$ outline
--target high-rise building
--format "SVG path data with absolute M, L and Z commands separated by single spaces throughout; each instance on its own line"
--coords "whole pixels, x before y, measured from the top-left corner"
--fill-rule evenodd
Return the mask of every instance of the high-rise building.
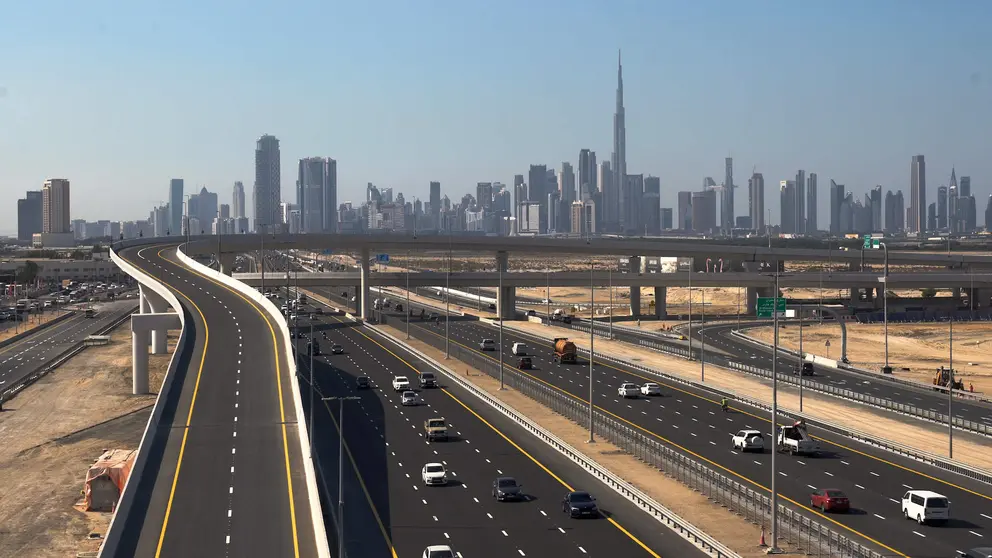
M 562 201 L 569 204 L 577 200 L 576 185 L 576 178 L 574 170 L 571 164 L 567 162 L 562 163 L 561 171 L 558 176 L 558 182 L 557 187 Z
M 336 161 L 330 158 L 318 157 L 299 159 L 297 187 L 297 206 L 300 212 L 300 230 L 304 233 L 337 232 L 337 192 Z
M 183 230 L 183 223 L 184 209 L 183 205 L 184 199 L 184 179 L 174 178 L 170 180 L 168 210 L 166 231 L 173 235 L 180 235 Z
M 614 191 L 609 193 L 604 189 L 603 193 L 606 203 L 616 203 L 616 210 L 615 214 L 604 212 L 607 221 L 613 221 L 607 224 L 618 228 L 622 231 L 625 219 L 624 194 L 624 189 L 628 183 L 626 179 L 627 172 L 626 151 L 625 114 L 623 94 L 622 64 L 620 54 L 618 50 L 618 66 L 616 100 L 614 119 L 613 150 L 611 158 L 611 166 L 613 177 L 611 183 Z M 615 202 L 609 199 L 612 197 L 616 198 Z
M 971 181 L 970 176 L 961 176 L 960 182 L 959 195 L 962 197 L 969 197 L 972 195 L 971 188 Z M 954 171 L 952 170 L 952 176 Z
M 683 231 L 690 231 L 694 230 L 692 223 L 692 205 L 693 193 L 689 191 L 679 191 L 677 197 L 677 218 L 676 229 Z
M 910 205 L 911 212 L 909 216 L 910 220 L 907 224 L 908 231 L 911 232 L 921 233 L 925 232 L 927 215 L 926 188 L 926 171 L 924 155 L 916 155 L 912 157 L 911 166 Z
M 796 182 L 792 180 L 782 180 L 780 183 L 780 212 L 781 214 L 780 227 L 782 233 L 791 234 L 796 234 L 798 230 L 796 220 L 797 216 L 796 187 Z
M 478 182 L 477 185 L 476 197 L 477 207 L 482 210 L 491 211 L 493 199 L 494 190 L 492 182 Z
M 806 221 L 806 233 L 811 234 L 815 233 L 819 230 L 818 223 L 818 196 L 817 173 L 809 173 L 806 183 L 806 210 L 807 214 Z
M 754 172 L 748 182 L 748 188 L 749 214 L 752 226 L 758 232 L 764 231 L 766 227 L 765 216 L 765 185 L 762 173 Z
M 441 186 L 439 181 L 431 181 L 429 185 L 429 201 L 431 213 L 437 221 L 437 219 L 441 209 Z
M 219 204 L 219 211 L 218 218 L 222 220 L 226 220 L 231 218 L 231 206 L 228 204 Z
M 578 235 L 586 234 L 583 227 L 583 212 L 584 204 L 580 201 L 575 201 L 570 204 L 571 224 L 571 234 Z
M 233 189 L 232 203 L 233 217 L 235 219 L 246 218 L 245 209 L 245 192 L 243 184 L 241 181 L 235 181 Z
M 832 236 L 838 236 L 842 234 L 841 229 L 841 209 L 846 197 L 846 190 L 844 184 L 838 184 L 831 178 L 830 185 L 830 211 L 831 218 L 829 231 Z
M 602 230 L 607 231 L 614 231 L 619 218 L 619 196 L 614 178 L 610 161 L 602 161 L 599 165 L 598 181 L 601 195 L 601 205 L 598 209 L 600 213 L 599 224 Z
M 596 153 L 588 149 L 580 149 L 578 168 L 578 178 L 579 200 L 584 202 L 593 199 L 594 194 L 598 191 Z
M 279 140 L 272 135 L 263 135 L 257 140 L 255 154 L 255 179 L 253 189 L 254 215 L 255 231 L 274 232 L 281 229 L 283 221 L 280 209 L 281 199 L 281 160 Z
M 42 195 L 42 233 L 55 234 L 65 234 L 73 232 L 70 226 L 70 182 L 66 179 L 49 179 L 43 184 Z
M 734 193 L 735 186 L 733 180 L 733 160 L 730 156 L 725 159 L 725 176 L 721 200 L 721 220 L 724 233 L 728 234 L 734 227 L 735 218 Z
M 890 189 L 885 196 L 885 218 L 884 229 L 886 232 L 895 233 L 903 231 L 905 227 L 905 219 L 906 211 L 904 207 L 904 199 L 901 190 L 893 193 Z
M 643 234 L 643 222 L 642 207 L 644 195 L 644 178 L 643 174 L 635 174 L 637 175 L 626 174 L 626 181 L 622 190 L 621 205 L 621 232 L 626 233 Z
M 869 205 L 871 212 L 870 232 L 876 232 L 883 231 L 883 206 L 882 189 L 881 185 L 878 185 L 872 189 L 868 195 Z
M 661 231 L 673 230 L 673 208 L 667 207 L 663 207 L 660 211 Z
M 709 189 L 699 192 L 692 192 L 691 199 L 692 229 L 696 232 L 709 233 L 718 226 L 717 219 L 717 192 L 713 189 Z
M 944 231 L 948 226 L 948 187 L 941 185 L 943 186 L 938 187 L 936 205 L 937 203 L 937 228 Z
M 927 231 L 931 231 L 936 230 L 937 224 L 937 218 L 936 203 L 932 202 L 928 205 L 927 218 Z
M 541 208 L 538 215 L 542 233 L 547 231 L 547 211 L 548 191 L 547 187 L 548 181 L 547 177 L 548 170 L 546 165 L 530 165 L 528 173 L 528 200 L 538 202 Z
M 801 235 L 806 233 L 806 216 L 805 203 L 804 186 L 806 182 L 804 169 L 797 171 L 795 183 L 795 216 L 794 225 L 795 229 L 793 232 Z
M 992 226 L 992 195 L 990 195 L 986 205 L 985 214 L 985 230 L 988 232 Z
M 27 191 L 25 198 L 19 199 L 17 205 L 18 227 L 18 239 L 24 241 L 32 241 L 34 234 L 43 232 L 43 191 Z

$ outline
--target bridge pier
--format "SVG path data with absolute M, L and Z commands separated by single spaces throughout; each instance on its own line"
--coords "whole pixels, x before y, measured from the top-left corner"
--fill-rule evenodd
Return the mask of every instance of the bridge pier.
M 165 345 L 167 330 L 181 328 L 181 323 L 177 314 L 173 312 L 166 312 L 162 313 L 143 313 L 131 315 L 132 343 L 132 394 L 137 395 L 149 394 L 148 359 L 149 352 L 148 347 L 149 341 L 154 337 L 153 346 L 156 341 Z
M 232 253 L 221 253 L 219 256 L 220 268 L 220 272 L 228 276 L 232 276 L 235 263 L 236 259 L 236 254 Z
M 357 312 L 362 320 L 367 320 L 369 315 L 370 301 L 370 248 L 362 248 L 360 252 L 360 259 L 361 281 L 356 298 Z
M 497 308 L 498 316 L 505 320 L 514 320 L 516 315 L 515 298 L 515 287 L 504 287 L 497 289 Z M 500 251 L 496 255 L 496 259 L 497 271 L 502 271 L 504 274 L 508 272 L 508 252 Z
M 667 318 L 667 287 L 654 287 L 655 301 L 655 317 L 660 320 Z
M 632 286 L 629 291 L 630 293 L 629 304 L 631 317 L 638 318 L 641 316 L 641 291 L 640 287 Z M 628 264 L 629 273 L 632 275 L 636 274 L 640 276 L 641 264 L 640 256 L 630 256 Z
M 159 294 L 154 291 L 143 286 L 139 286 L 140 306 L 141 314 L 148 314 L 165 313 L 170 311 L 170 306 Z M 145 347 L 152 346 L 152 354 L 165 354 L 167 351 L 167 329 L 160 328 L 151 330 L 151 334 L 149 338 L 144 341 Z

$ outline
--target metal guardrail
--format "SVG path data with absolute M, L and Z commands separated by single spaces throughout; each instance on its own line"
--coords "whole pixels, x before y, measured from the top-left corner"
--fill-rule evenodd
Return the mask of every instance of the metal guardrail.
M 739 514 L 752 523 L 766 525 L 771 509 L 770 498 L 760 491 L 720 473 L 663 443 L 659 440 L 597 409 L 594 413 L 594 429 L 611 442 L 630 454 Z M 859 558 L 882 558 L 883 555 L 851 539 L 783 504 L 779 504 L 780 537 L 806 552 L 824 556 Z M 589 416 L 588 404 L 527 376 L 504 363 L 504 383 L 558 413 L 580 424 L 586 424 Z M 490 357 L 458 345 L 450 345 L 449 350 L 452 356 L 495 378 L 499 378 L 499 363 Z M 411 336 L 426 342 L 431 342 L 429 334 L 423 333 L 416 327 L 411 327 Z M 387 316 L 384 323 L 398 319 Z M 630 489 L 629 483 L 621 480 L 622 485 Z
M 655 519 L 712 556 L 718 558 L 740 558 L 738 554 L 682 518 L 627 481 L 614 474 L 573 447 L 535 423 L 511 407 L 461 378 L 454 372 L 442 366 L 429 357 L 391 335 L 366 322 L 365 326 L 409 352 L 457 383 L 462 387 L 509 418 L 552 447 L 630 501 L 648 513 Z M 551 395 L 544 399 L 562 404 L 557 407 L 544 403 L 559 413 L 564 414 L 566 402 L 565 398 L 546 390 L 543 395 Z M 545 401 L 525 391 L 515 384 L 516 380 L 532 381 L 517 374 L 512 374 L 514 379 L 506 383 L 541 403 Z M 464 357 L 479 356 L 454 345 L 456 352 L 455 358 L 468 362 Z M 411 331 L 411 336 L 419 339 L 420 332 Z M 493 376 L 492 370 L 486 369 L 487 374 Z M 396 318 L 386 317 L 385 322 Z M 614 436 L 620 436 L 621 432 L 615 432 Z M 584 407 L 576 411 L 583 412 Z
M 790 410 L 778 409 L 781 416 L 804 420 L 809 424 L 823 429 L 902 456 L 988 484 L 992 484 L 992 472 L 970 466 L 960 462 L 844 426 Z M 700 383 L 667 373 L 660 370 L 597 353 L 596 360 L 609 362 L 674 382 L 711 392 L 721 397 L 728 397 L 766 411 L 770 413 L 771 407 L 762 401 L 740 395 L 732 391 L 720 389 L 710 385 Z M 532 339 L 539 343 L 546 343 L 550 341 L 525 331 L 510 327 L 515 333 Z M 579 348 L 579 354 L 584 354 L 588 358 L 588 350 Z M 804 380 L 803 388 L 808 390 L 809 382 Z

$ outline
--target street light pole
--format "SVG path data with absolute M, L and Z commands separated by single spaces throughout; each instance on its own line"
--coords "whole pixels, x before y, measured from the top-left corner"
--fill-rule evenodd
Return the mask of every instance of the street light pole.
M 314 380 L 313 351 L 314 336 L 313 335 L 313 323 L 311 319 L 310 326 L 310 344 L 311 342 L 309 353 L 310 361 L 309 365 L 310 385 L 310 415 L 309 419 L 310 447 L 310 454 L 313 455 L 314 445 L 313 429 L 314 427 L 314 393 L 315 389 Z
M 954 316 L 953 309 L 949 319 L 949 375 L 947 388 L 948 398 L 948 430 L 949 458 L 953 459 L 953 418 L 952 409 L 954 380 L 953 357 L 953 328 Z
M 805 357 L 803 350 L 803 306 L 800 302 L 799 309 L 799 369 L 798 368 L 799 376 L 799 411 L 803 413 L 803 368 Z
M 701 303 L 702 309 L 700 313 L 701 317 L 700 335 L 701 339 L 700 344 L 701 349 L 700 362 L 701 382 L 705 382 L 705 337 L 703 332 L 703 328 L 705 324 L 705 290 L 701 290 Z
M 692 257 L 689 258 L 688 293 L 688 358 L 692 360 L 692 290 L 691 281 L 694 270 L 694 261 Z
M 338 557 L 341 558 L 345 557 L 344 530 L 344 511 L 343 480 L 344 462 L 343 458 L 344 452 L 343 406 L 345 400 L 352 401 L 361 399 L 357 396 L 342 396 L 338 397 L 322 397 L 323 402 L 337 400 L 339 404 L 338 433 L 339 437 L 339 446 L 338 451 L 339 455 L 338 466 L 339 470 L 338 481 L 338 507 L 337 511 L 338 541 Z
M 499 389 L 504 391 L 504 370 L 503 355 L 504 351 L 503 342 L 503 325 L 505 302 L 504 293 L 502 289 L 502 279 L 503 271 L 498 256 L 497 261 L 498 277 L 497 312 L 499 319 L 499 340 L 498 344 L 499 362 Z
M 408 259 L 406 267 L 406 309 L 407 313 L 406 326 L 406 338 L 410 340 L 410 318 L 412 310 L 410 306 L 410 286 L 409 282 L 410 274 L 410 254 L 408 251 Z
M 778 513 L 777 506 L 778 495 L 776 483 L 777 477 L 776 459 L 778 439 L 777 408 L 777 363 L 779 334 L 778 323 L 778 305 L 777 301 L 779 297 L 779 270 L 775 272 L 775 289 L 773 295 L 773 317 L 774 343 L 772 361 L 772 382 L 773 386 L 772 405 L 773 448 L 771 454 L 771 541 L 769 552 L 778 553 L 777 544 L 778 527 L 777 522 Z
M 449 346 L 449 332 L 450 310 L 450 277 L 452 261 L 451 256 L 451 232 L 449 229 L 449 241 L 448 262 L 446 276 L 445 307 L 446 314 L 445 319 L 445 360 L 450 359 Z
M 550 306 L 551 303 L 550 298 L 550 267 L 546 271 L 547 280 L 546 301 L 546 316 L 545 325 L 550 326 L 551 313 Z
M 888 260 L 888 253 L 886 244 L 883 242 L 879 244 L 883 249 L 884 264 L 883 275 L 883 311 L 884 345 L 884 362 L 883 374 L 891 371 L 889 363 L 888 323 L 888 318 L 887 303 L 888 295 L 887 281 L 889 273 Z
M 589 376 L 588 380 L 589 384 L 589 408 L 588 406 L 589 436 L 588 443 L 595 443 L 594 432 L 594 416 L 593 393 L 593 377 L 594 355 L 594 330 L 593 323 L 595 298 L 594 300 L 594 288 L 595 284 L 594 277 L 595 262 L 591 260 L 590 265 L 590 339 L 589 362 Z
M 612 263 L 608 273 L 609 279 L 609 309 L 608 313 L 609 333 L 609 339 L 613 339 L 612 313 L 613 309 L 613 297 L 612 274 Z
M 265 268 L 264 237 L 264 232 L 263 225 L 258 225 L 260 240 L 260 251 L 261 281 L 261 288 L 263 295 L 265 292 Z M 188 231 L 188 223 L 187 225 L 187 233 Z

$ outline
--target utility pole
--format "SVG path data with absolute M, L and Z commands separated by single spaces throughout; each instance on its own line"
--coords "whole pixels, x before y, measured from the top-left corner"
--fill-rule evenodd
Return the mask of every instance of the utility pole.
M 773 299 L 773 317 L 774 343 L 772 361 L 773 396 L 772 405 L 773 447 L 771 453 L 771 542 L 768 553 L 779 553 L 777 546 L 778 527 L 777 523 L 778 513 L 777 507 L 778 501 L 778 495 L 776 483 L 777 477 L 776 457 L 778 440 L 777 405 L 777 363 L 779 334 L 778 323 L 779 272 L 776 268 Z
M 343 408 L 344 401 L 353 401 L 361 399 L 357 396 L 341 396 L 339 397 L 321 397 L 324 402 L 337 400 L 339 404 L 338 430 L 339 438 L 338 452 L 339 456 L 338 465 L 339 470 L 338 481 L 338 505 L 337 510 L 338 544 L 338 557 L 343 558 L 345 555 L 344 530 L 344 499 L 343 495 L 344 447 Z
M 589 376 L 588 380 L 589 386 L 589 391 L 588 395 L 589 399 L 588 415 L 589 429 L 589 436 L 588 443 L 595 443 L 594 432 L 594 415 L 593 392 L 594 343 L 593 312 L 595 302 L 594 295 L 594 288 L 595 284 L 594 277 L 595 262 L 591 260 L 590 265 L 590 339 L 589 362 Z

